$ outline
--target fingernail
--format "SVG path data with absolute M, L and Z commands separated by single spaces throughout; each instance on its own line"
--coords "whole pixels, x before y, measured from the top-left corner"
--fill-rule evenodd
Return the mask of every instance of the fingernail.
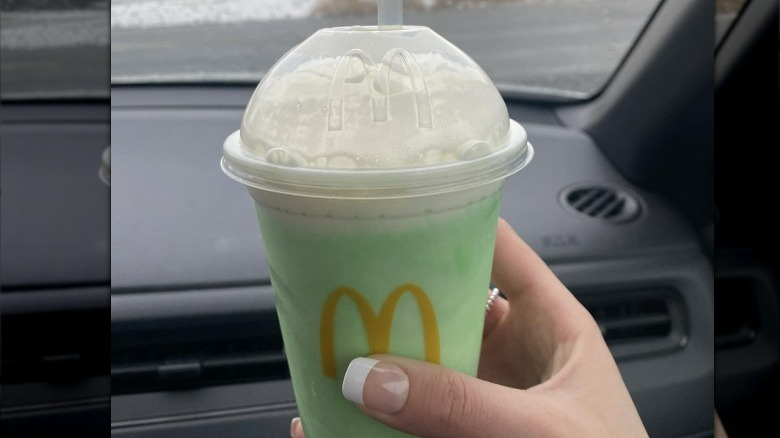
M 407 401 L 409 389 L 409 379 L 402 369 L 392 364 L 378 361 L 374 359 L 360 357 L 353 360 L 348 367 L 343 381 L 342 390 L 344 397 L 354 403 L 362 405 L 371 410 L 388 414 L 392 414 L 401 410 Z
M 301 423 L 300 417 L 296 417 L 292 419 L 290 429 L 290 433 L 292 438 L 295 438 L 300 435 Z

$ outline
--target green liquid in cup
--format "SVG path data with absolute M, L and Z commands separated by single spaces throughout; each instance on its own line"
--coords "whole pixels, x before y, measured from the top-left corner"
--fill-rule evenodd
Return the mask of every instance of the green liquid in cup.
M 400 296 L 390 322 L 388 353 L 423 360 L 437 358 L 443 366 L 471 375 L 476 375 L 481 344 L 485 299 L 490 276 L 500 200 L 500 190 L 464 207 L 408 217 L 357 219 L 318 217 L 286 212 L 257 203 L 260 226 L 271 270 L 272 283 L 294 390 L 307 438 L 382 437 L 408 436 L 372 420 L 341 395 L 341 386 L 346 367 L 353 358 L 372 354 L 369 339 L 379 346 L 387 335 L 378 322 L 367 334 L 358 304 L 346 295 L 337 300 L 334 313 L 324 317 L 332 322 L 332 353 L 323 350 L 323 308 L 333 292 L 348 289 L 361 295 L 371 307 L 362 309 L 375 318 L 395 289 Z M 424 322 L 416 300 L 409 288 L 423 291 L 433 309 L 438 337 L 438 357 L 430 344 L 435 337 L 423 330 Z M 432 326 L 429 314 L 425 323 Z

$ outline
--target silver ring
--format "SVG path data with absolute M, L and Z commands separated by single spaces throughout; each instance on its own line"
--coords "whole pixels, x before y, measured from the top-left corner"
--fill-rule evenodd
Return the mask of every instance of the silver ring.
M 499 297 L 500 292 L 498 288 L 493 288 L 488 298 L 486 303 L 485 308 L 486 313 L 490 311 L 497 298 Z

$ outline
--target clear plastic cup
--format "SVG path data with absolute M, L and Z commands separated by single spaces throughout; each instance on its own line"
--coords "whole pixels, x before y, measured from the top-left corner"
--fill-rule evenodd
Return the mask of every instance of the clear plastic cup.
M 434 362 L 470 375 L 476 374 L 503 180 L 529 163 L 534 152 L 521 125 L 508 118 L 506 106 L 491 80 L 471 58 L 429 28 L 400 24 L 397 9 L 380 6 L 380 25 L 322 29 L 284 55 L 264 77 L 247 106 L 240 130 L 230 135 L 224 145 L 223 170 L 234 179 L 246 185 L 256 205 L 296 398 L 307 438 L 358 436 L 383 437 L 406 436 L 369 418 L 341 395 L 341 381 L 352 358 L 378 353 L 389 353 Z

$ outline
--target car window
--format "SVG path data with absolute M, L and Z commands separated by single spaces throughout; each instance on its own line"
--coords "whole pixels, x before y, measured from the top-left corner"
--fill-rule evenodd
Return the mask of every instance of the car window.
M 76 99 L 109 98 L 109 33 L 108 0 L 0 0 L 0 10 L 0 94 L 3 100 Z
M 277 59 L 316 30 L 323 27 L 376 23 L 376 0 L 111 0 L 112 84 L 165 83 L 239 83 L 256 84 Z M 639 35 L 660 0 L 406 0 L 405 4 L 405 23 L 429 26 L 472 56 L 487 72 L 502 91 L 537 97 L 579 99 L 590 97 L 602 88 Z

